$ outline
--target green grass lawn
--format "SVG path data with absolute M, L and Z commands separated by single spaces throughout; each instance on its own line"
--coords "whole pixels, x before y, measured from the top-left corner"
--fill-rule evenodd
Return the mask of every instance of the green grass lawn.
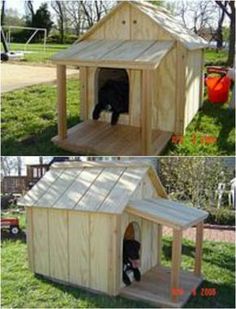
M 56 105 L 56 86 L 53 84 L 39 85 L 7 93 L 2 96 L 2 155 L 59 155 L 70 154 L 52 145 L 51 138 L 57 134 Z M 234 123 L 234 112 L 227 109 L 227 105 L 216 105 L 211 104 L 206 101 L 203 107 L 193 120 L 187 129 L 186 134 L 181 144 L 174 144 L 171 140 L 164 154 L 169 155 L 234 155 L 235 136 Z M 68 128 L 79 122 L 79 81 L 75 79 L 69 79 L 67 86 L 68 102 Z M 208 137 L 213 137 L 218 139 L 214 142 L 209 143 Z
M 36 276 L 29 271 L 27 264 L 27 250 L 24 238 L 20 239 L 9 239 L 6 237 L 2 242 L 2 294 L 1 303 L 2 307 L 20 308 L 24 307 L 35 308 L 60 308 L 64 307 L 71 308 L 100 307 L 149 307 L 149 305 L 141 302 L 128 300 L 120 297 L 115 298 L 102 295 L 96 295 L 82 290 L 78 288 L 74 288 L 51 282 L 40 276 Z M 193 295 L 185 307 L 212 308 L 235 308 L 234 298 L 235 288 L 234 290 L 235 271 L 235 248 L 233 244 L 210 242 L 205 241 L 203 251 L 203 263 L 202 267 L 204 278 L 204 282 L 198 290 L 196 296 Z M 195 247 L 192 241 L 183 240 L 182 268 L 190 270 L 193 269 Z M 162 263 L 167 266 L 170 266 L 171 260 L 171 242 L 170 238 L 164 238 L 163 243 L 163 248 Z M 200 296 L 201 288 L 216 288 L 216 296 L 212 297 Z
M 69 47 L 71 45 L 67 44 L 63 44 L 65 45 L 59 44 L 47 44 L 46 46 L 46 50 L 44 50 L 44 48 L 42 44 L 38 44 L 32 43 L 33 44 L 29 44 L 24 55 L 24 59 L 19 62 L 18 60 L 17 63 L 23 63 L 50 64 L 50 58 L 56 53 L 60 51 Z M 13 51 L 24 51 L 25 45 L 26 44 L 16 43 L 12 43 L 10 46 L 10 50 Z M 30 53 L 26 52 L 29 51 Z

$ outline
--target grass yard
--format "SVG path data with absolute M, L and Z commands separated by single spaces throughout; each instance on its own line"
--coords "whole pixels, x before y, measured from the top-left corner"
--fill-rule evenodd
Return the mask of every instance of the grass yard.
M 70 154 L 58 148 L 51 143 L 51 138 L 57 134 L 56 107 L 56 86 L 53 84 L 39 85 L 3 94 L 2 99 L 2 155 L 41 155 L 63 155 Z M 170 142 L 164 154 L 167 155 L 234 155 L 235 139 L 235 133 L 234 126 L 235 120 L 234 111 L 229 111 L 226 105 L 212 105 L 206 101 L 203 107 L 190 124 L 184 137 L 182 142 L 177 144 Z M 67 86 L 68 90 L 68 128 L 79 122 L 79 80 L 75 79 L 69 79 Z M 218 139 L 212 141 L 211 138 Z
M 70 46 L 69 44 L 63 44 L 65 45 L 59 44 L 48 44 L 46 45 L 46 49 L 44 52 L 44 48 L 42 44 L 31 43 L 27 48 L 24 57 L 24 61 L 23 59 L 20 63 L 31 63 L 42 64 L 42 63 L 46 64 L 50 64 L 50 58 L 56 53 Z M 11 52 L 12 51 L 24 51 L 25 45 L 26 44 L 16 43 L 12 43 L 10 47 Z M 31 51 L 28 54 L 27 51 Z M 20 62 L 18 60 L 17 63 L 19 63 Z
M 113 298 L 108 296 L 91 294 L 78 288 L 74 288 L 51 282 L 37 275 L 35 276 L 28 270 L 27 261 L 26 245 L 24 239 L 9 239 L 6 237 L 2 242 L 2 294 L 1 303 L 2 307 L 20 308 L 24 307 L 35 308 L 63 308 L 61 307 L 74 308 L 103 307 L 150 307 L 149 305 L 141 302 L 128 300 L 120 297 Z M 193 296 L 186 305 L 186 307 L 211 308 L 234 308 L 235 304 L 234 300 L 235 294 L 234 282 L 235 278 L 235 248 L 233 244 L 209 242 L 205 241 L 203 251 L 203 268 L 204 281 L 201 287 L 197 291 L 197 296 Z M 182 265 L 183 269 L 193 269 L 194 257 L 195 245 L 190 241 L 184 240 L 183 244 Z M 162 262 L 165 266 L 170 266 L 171 258 L 171 242 L 170 238 L 164 238 Z M 202 288 L 216 288 L 216 296 L 207 297 L 200 295 Z

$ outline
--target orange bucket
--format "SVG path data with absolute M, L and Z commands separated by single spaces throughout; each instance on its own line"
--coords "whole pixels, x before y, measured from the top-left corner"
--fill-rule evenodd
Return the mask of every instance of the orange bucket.
M 208 94 L 208 100 L 212 103 L 224 103 L 228 101 L 229 93 L 231 82 L 230 78 L 226 77 L 228 76 L 220 77 L 214 77 L 210 76 L 206 78 L 206 82 Z

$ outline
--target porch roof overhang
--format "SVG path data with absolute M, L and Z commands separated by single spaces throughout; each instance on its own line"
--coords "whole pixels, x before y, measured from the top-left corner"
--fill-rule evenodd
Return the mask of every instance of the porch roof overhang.
M 161 198 L 153 198 L 151 199 L 138 200 L 130 201 L 126 209 L 127 212 L 144 218 L 151 221 L 171 227 L 179 230 L 183 230 L 196 224 L 203 221 L 208 216 L 207 212 L 202 210 L 187 206 L 182 203 L 177 202 Z
M 52 58 L 52 63 L 67 65 L 87 66 L 94 67 L 121 68 L 138 69 L 155 69 L 160 65 L 161 61 L 174 45 L 174 41 L 138 40 L 134 41 L 126 40 L 91 40 L 87 41 L 85 40 L 73 45 L 68 49 L 55 54 Z

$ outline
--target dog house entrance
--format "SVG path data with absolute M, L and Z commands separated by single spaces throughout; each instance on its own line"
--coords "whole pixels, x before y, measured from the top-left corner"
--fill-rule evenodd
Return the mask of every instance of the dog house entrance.
M 139 225 L 137 222 L 131 222 L 126 229 L 124 236 L 124 240 L 135 240 L 141 242 L 141 233 Z
M 128 284 L 129 284 L 136 279 L 136 280 L 140 280 L 140 276 L 138 279 L 137 276 L 137 271 L 139 274 L 139 270 L 133 269 L 133 267 L 139 269 L 141 265 L 141 252 L 140 248 L 141 240 L 141 231 L 138 223 L 134 222 L 131 222 L 127 227 L 124 234 L 123 243 L 123 248 L 122 257 L 123 255 L 122 264 L 122 282 L 121 286 L 123 287 Z M 129 283 L 127 283 L 127 276 L 128 278 Z M 137 250 L 137 245 L 139 246 Z M 137 265 L 135 264 L 138 263 Z
M 102 111 L 107 113 L 112 112 L 112 110 L 121 114 L 128 114 L 129 110 L 129 79 L 127 71 L 125 69 L 105 68 L 98 68 L 95 76 L 96 90 L 96 99 L 95 103 L 98 104 L 106 105 L 106 108 Z

